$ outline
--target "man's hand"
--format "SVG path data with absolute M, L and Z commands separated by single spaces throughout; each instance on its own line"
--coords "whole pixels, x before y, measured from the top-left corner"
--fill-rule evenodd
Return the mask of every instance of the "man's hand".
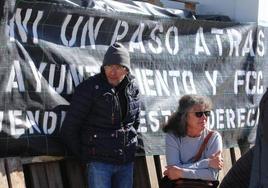
M 171 180 L 175 180 L 183 177 L 182 176 L 183 169 L 176 166 L 166 166 L 166 170 L 164 171 L 164 175 L 169 176 L 167 177 Z
M 223 159 L 221 153 L 221 151 L 218 151 L 218 152 L 212 155 L 209 159 L 209 167 L 216 169 L 220 169 L 220 171 L 223 167 Z

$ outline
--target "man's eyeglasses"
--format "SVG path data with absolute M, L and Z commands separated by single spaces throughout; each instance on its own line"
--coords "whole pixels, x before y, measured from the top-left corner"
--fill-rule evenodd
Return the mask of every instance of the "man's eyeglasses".
M 196 117 L 200 118 L 201 117 L 204 115 L 207 117 L 209 117 L 211 113 L 210 111 L 203 111 L 205 112 L 199 111 L 201 112 L 194 112 Z
M 114 70 L 117 71 L 121 71 L 127 69 L 123 66 L 119 65 L 105 65 L 104 68 L 105 70 L 110 71 Z

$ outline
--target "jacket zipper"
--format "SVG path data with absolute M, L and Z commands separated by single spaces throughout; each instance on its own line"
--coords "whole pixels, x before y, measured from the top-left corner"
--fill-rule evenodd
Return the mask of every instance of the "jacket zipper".
M 116 105 L 119 111 L 119 117 L 120 123 L 120 127 L 122 127 L 121 124 L 122 116 L 122 112 L 119 99 L 118 94 L 118 92 L 115 93 Z
M 126 103 L 126 113 L 125 117 L 126 119 L 128 112 L 129 114 L 129 99 L 127 93 L 128 86 L 131 84 L 127 84 L 125 88 L 124 95 L 125 93 Z M 124 121 L 123 119 L 122 122 Z
M 112 115 L 111 119 L 112 121 L 112 125 L 116 124 L 115 123 L 115 92 L 114 88 L 111 89 L 113 94 L 113 98 L 112 101 L 113 99 L 112 104 Z

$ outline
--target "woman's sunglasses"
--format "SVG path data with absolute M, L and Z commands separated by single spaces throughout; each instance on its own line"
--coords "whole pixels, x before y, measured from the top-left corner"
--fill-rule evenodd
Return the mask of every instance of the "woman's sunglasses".
M 201 117 L 204 115 L 207 117 L 209 117 L 211 112 L 210 111 L 206 111 L 202 112 L 203 111 L 199 112 L 194 112 L 196 117 L 200 118 Z

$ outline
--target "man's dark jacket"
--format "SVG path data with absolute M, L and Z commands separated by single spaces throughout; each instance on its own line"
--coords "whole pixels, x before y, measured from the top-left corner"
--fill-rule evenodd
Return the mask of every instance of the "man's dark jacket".
M 121 164 L 133 161 L 135 155 L 137 140 L 137 129 L 139 125 L 140 104 L 138 87 L 134 83 L 133 77 L 128 74 L 121 83 L 121 87 L 123 87 L 126 98 L 125 102 L 127 105 L 126 112 L 123 119 L 118 93 L 108 82 L 102 69 L 102 72 L 90 78 L 78 85 L 75 91 L 68 111 L 61 127 L 61 137 L 67 146 L 75 156 L 85 163 L 92 161 L 97 161 Z

